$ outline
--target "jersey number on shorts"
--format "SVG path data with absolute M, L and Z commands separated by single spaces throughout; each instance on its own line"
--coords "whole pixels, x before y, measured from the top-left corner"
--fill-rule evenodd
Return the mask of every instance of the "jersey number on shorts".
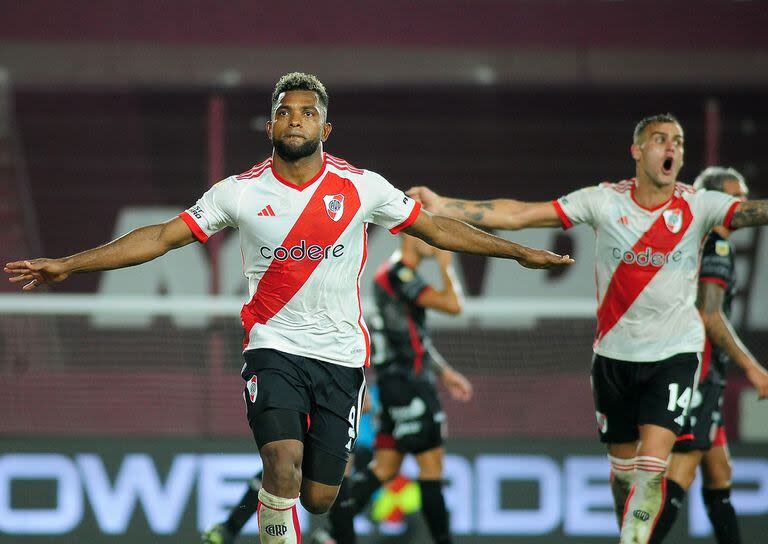
M 673 412 L 679 407 L 683 409 L 683 411 L 687 410 L 691 400 L 692 392 L 691 387 L 687 387 L 678 397 L 679 389 L 679 384 L 675 383 L 670 383 L 668 387 L 669 389 L 669 399 L 667 409 Z
M 350 426 L 348 430 L 349 441 L 346 445 L 346 449 L 351 452 L 352 448 L 352 444 L 356 436 L 355 427 L 356 406 L 352 406 L 349 414 L 348 419 Z

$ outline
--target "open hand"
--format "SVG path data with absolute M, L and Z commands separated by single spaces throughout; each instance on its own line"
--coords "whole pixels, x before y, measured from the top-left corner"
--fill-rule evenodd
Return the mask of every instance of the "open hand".
M 452 399 L 464 402 L 470 401 L 473 393 L 473 389 L 471 383 L 460 373 L 447 367 L 440 376 L 441 380 L 448 391 Z
M 760 365 L 755 365 L 746 371 L 746 376 L 757 392 L 759 400 L 762 400 L 768 398 L 768 371 Z
M 575 261 L 568 255 L 563 256 L 546 250 L 538 249 L 528 248 L 525 255 L 518 260 L 519 264 L 527 268 L 536 269 L 540 269 L 549 268 L 555 266 L 564 266 L 573 264 Z
M 53 259 L 39 258 L 37 259 L 18 261 L 7 263 L 4 268 L 4 271 L 12 276 L 8 279 L 12 283 L 25 283 L 22 288 L 24 290 L 30 290 L 35 289 L 38 285 L 60 282 L 66 279 L 71 273 L 60 259 Z

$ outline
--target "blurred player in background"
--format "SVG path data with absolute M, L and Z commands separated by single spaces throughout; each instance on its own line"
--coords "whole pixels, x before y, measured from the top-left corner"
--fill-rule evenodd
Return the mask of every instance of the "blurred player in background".
M 596 277 L 599 303 L 592 373 L 593 394 L 601 441 L 606 443 L 612 468 L 611 485 L 623 544 L 647 544 L 663 507 L 667 459 L 684 424 L 689 402 L 697 384 L 705 338 L 705 330 L 695 305 L 701 240 L 718 224 L 731 229 L 768 224 L 768 201 L 745 202 L 718 191 L 697 190 L 676 180 L 684 161 L 684 135 L 680 122 L 669 113 L 641 119 L 634 130 L 631 155 L 635 163 L 635 178 L 582 189 L 551 202 L 530 203 L 511 200 L 472 201 L 442 197 L 421 186 L 408 191 L 434 213 L 454 216 L 488 228 L 567 227 L 586 222 L 596 232 Z
M 353 517 L 364 509 L 375 492 L 398 474 L 406 454 L 413 454 L 419 467 L 418 483 L 421 491 L 422 512 L 434 542 L 438 544 L 451 544 L 449 517 L 442 491 L 444 450 L 443 446 L 445 418 L 435 386 L 438 376 L 453 399 L 466 402 L 472 397 L 472 387 L 468 380 L 449 365 L 432 344 L 426 326 L 426 309 L 457 315 L 463 309 L 461 292 L 452 267 L 452 253 L 435 249 L 417 238 L 402 234 L 401 247 L 378 270 L 375 276 L 374 296 L 378 314 L 371 322 L 376 354 L 374 359 L 381 408 L 373 463 L 344 482 L 338 498 L 330 510 L 331 536 L 337 544 L 354 544 L 356 540 L 353 524 Z M 439 290 L 427 284 L 418 270 L 424 259 L 433 257 L 438 262 L 443 288 Z M 316 536 L 315 544 L 331 541 Z
M 248 279 L 250 300 L 242 309 L 241 318 L 245 330 L 243 375 L 247 417 L 264 464 L 258 509 L 261 544 L 290 544 L 301 541 L 296 505 L 299 500 L 310 513 L 325 513 L 334 502 L 355 440 L 365 389 L 364 370 L 370 354 L 369 334 L 363 320 L 359 296 L 359 279 L 367 258 L 367 223 L 374 223 L 395 233 L 405 231 L 444 249 L 514 259 L 527 268 L 542 268 L 572 264 L 572 259 L 506 241 L 453 219 L 434 217 L 377 173 L 356 168 L 322 151 L 333 127 L 327 122 L 328 96 L 324 86 L 314 75 L 293 72 L 280 78 L 272 95 L 271 115 L 265 129 L 274 147 L 272 156 L 240 175 L 229 177 L 210 188 L 193 206 L 168 222 L 139 228 L 107 244 L 65 258 L 24 260 L 5 264 L 11 282 L 24 284 L 24 290 L 65 280 L 71 273 L 115 269 L 144 263 L 197 240 L 203 242 L 226 226 L 239 229 L 244 273 Z
M 667 475 L 665 506 L 653 535 L 652 542 L 661 542 L 674 524 L 687 492 L 695 477 L 697 467 L 701 465 L 703 481 L 702 495 L 718 544 L 741 544 L 735 510 L 730 502 L 732 472 L 722 412 L 728 364 L 732 361 L 743 371 L 762 399 L 768 398 L 768 373 L 743 344 L 729 322 L 731 304 L 736 290 L 734 245 L 729 241 L 730 231 L 717 225 L 705 240 L 701 262 L 697 305 L 705 326 L 707 337 L 698 389 L 692 398 L 688 422 L 676 442 Z M 694 188 L 721 191 L 746 201 L 748 190 L 744 177 L 733 168 L 709 167 L 700 174 L 694 184 Z
M 248 487 L 238 503 L 232 509 L 228 517 L 225 521 L 214 525 L 204 532 L 201 538 L 202 544 L 233 544 L 237 539 L 243 528 L 255 513 L 258 505 L 258 496 L 261 486 L 263 472 L 258 472 L 248 483 Z M 372 459 L 375 434 L 373 416 L 379 405 L 377 384 L 373 383 L 367 387 L 354 451 L 348 463 L 345 477 L 349 476 L 353 471 L 359 471 L 364 469 Z M 375 358 L 375 349 L 371 358 Z

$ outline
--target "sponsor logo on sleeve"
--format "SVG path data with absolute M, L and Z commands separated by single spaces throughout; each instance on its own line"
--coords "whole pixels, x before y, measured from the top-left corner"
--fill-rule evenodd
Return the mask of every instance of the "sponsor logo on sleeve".
M 193 215 L 196 219 L 201 219 L 204 213 L 204 211 L 200 205 L 196 205 L 189 209 L 189 213 Z
M 724 240 L 720 240 L 715 242 L 715 251 L 717 255 L 724 257 L 728 256 L 730 252 L 730 247 L 728 242 Z

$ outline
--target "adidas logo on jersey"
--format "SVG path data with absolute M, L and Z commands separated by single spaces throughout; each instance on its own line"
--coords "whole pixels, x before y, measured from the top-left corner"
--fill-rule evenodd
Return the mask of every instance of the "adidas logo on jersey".
M 268 205 L 257 214 L 259 216 L 274 216 L 276 215 L 271 206 L 272 205 Z
M 316 244 L 312 244 L 308 246 L 306 240 L 301 240 L 299 243 L 289 248 L 283 246 L 279 246 L 273 249 L 264 245 L 260 249 L 261 256 L 266 259 L 273 259 L 277 261 L 285 261 L 290 259 L 296 261 L 307 259 L 317 261 L 332 258 L 337 258 L 343 256 L 345 247 L 343 244 L 329 245 L 324 247 Z

